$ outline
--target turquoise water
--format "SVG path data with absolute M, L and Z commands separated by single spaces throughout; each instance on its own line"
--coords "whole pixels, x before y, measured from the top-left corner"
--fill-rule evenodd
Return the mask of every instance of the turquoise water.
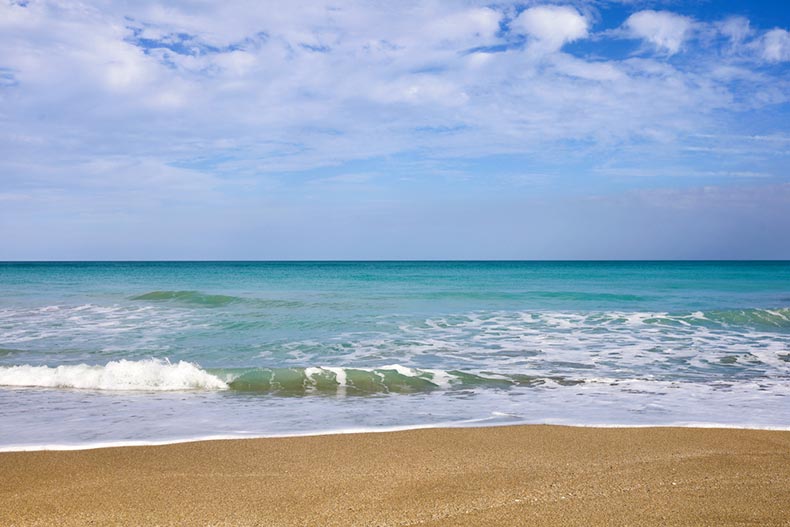
M 700 424 L 790 428 L 790 262 L 152 262 L 148 263 L 0 263 L 0 446 L 87 445 L 111 442 L 164 441 L 212 436 L 260 436 L 395 427 L 543 422 L 609 425 Z

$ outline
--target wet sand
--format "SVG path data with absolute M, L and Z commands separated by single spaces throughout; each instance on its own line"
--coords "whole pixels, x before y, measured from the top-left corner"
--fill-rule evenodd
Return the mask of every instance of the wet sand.
M 162 446 L 109 448 L 81 451 L 0 453 L 0 525 L 263 525 L 628 525 L 790 525 L 790 432 L 716 429 L 661 428 L 607 429 L 543 426 L 516 426 L 472 429 L 439 429 L 278 439 L 211 441 Z

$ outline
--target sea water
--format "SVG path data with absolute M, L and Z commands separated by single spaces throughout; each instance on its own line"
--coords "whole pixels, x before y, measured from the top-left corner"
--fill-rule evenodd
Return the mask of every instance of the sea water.
M 0 263 L 0 450 L 166 442 L 212 437 L 251 437 L 423 427 L 539 423 L 616 426 L 673 425 L 722 426 L 790 429 L 790 262 L 85 262 L 77 263 Z

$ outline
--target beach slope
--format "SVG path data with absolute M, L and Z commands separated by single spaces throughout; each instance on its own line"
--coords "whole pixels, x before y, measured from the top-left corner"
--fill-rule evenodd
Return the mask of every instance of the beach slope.
M 263 525 L 688 525 L 790 525 L 790 432 L 748 430 L 669 428 L 628 428 L 612 429 L 545 426 L 512 426 L 470 429 L 438 429 L 274 439 L 210 441 L 161 446 L 108 448 L 78 451 L 0 453 L 0 525 Z

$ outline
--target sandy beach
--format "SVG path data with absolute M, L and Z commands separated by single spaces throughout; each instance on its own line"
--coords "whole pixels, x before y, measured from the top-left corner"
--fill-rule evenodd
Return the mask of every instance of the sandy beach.
M 162 446 L 109 448 L 78 451 L 0 453 L 0 525 L 592 525 L 790 525 L 790 432 L 723 429 L 654 428 L 608 429 L 547 426 L 511 426 L 473 429 L 438 429 L 291 438 L 209 441 Z

